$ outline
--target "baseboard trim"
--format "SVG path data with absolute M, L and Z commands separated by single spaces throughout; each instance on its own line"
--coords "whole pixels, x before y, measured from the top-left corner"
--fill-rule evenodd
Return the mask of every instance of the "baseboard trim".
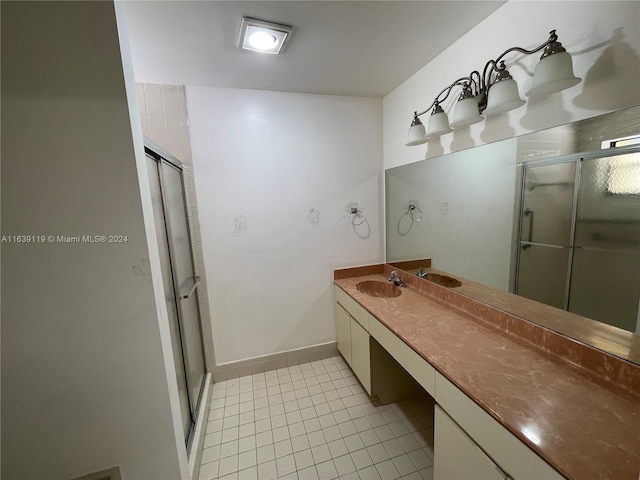
M 244 376 L 268 371 L 332 357 L 338 355 L 337 342 L 333 341 L 328 343 L 261 356 L 239 361 L 218 365 L 213 373 L 213 381 L 218 382 L 232 379 Z

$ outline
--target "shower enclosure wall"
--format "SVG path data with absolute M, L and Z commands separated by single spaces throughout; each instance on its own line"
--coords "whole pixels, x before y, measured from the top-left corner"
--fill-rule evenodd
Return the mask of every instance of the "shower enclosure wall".
M 640 152 L 640 147 L 617 147 L 597 152 L 527 163 L 523 167 L 515 292 L 526 297 L 631 331 L 638 331 L 638 313 L 640 297 Z
M 147 140 L 145 148 L 150 183 L 157 239 L 162 270 L 163 281 L 179 395 L 185 442 L 189 453 L 194 434 L 198 409 L 203 393 L 205 374 L 205 363 L 202 331 L 198 303 L 198 293 L 199 281 L 195 273 L 186 205 L 182 163 Z

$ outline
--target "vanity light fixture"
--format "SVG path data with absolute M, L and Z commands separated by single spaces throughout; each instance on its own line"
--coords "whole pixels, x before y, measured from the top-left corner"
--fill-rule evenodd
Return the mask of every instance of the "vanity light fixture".
M 242 17 L 238 42 L 238 47 L 247 50 L 264 53 L 275 54 L 281 53 L 285 45 L 288 41 L 293 30 L 291 26 L 260 20 L 248 17 Z
M 485 116 L 496 116 L 524 105 L 525 101 L 520 98 L 517 84 L 507 69 L 503 59 L 508 53 L 516 51 L 528 55 L 545 49 L 534 71 L 532 88 L 525 94 L 529 97 L 534 97 L 551 94 L 572 87 L 582 80 L 574 76 L 571 57 L 558 40 L 555 30 L 551 30 L 549 40 L 532 50 L 516 47 L 509 48 L 494 60 L 488 60 L 481 74 L 476 69 L 465 77 L 459 78 L 443 89 L 435 98 L 430 106 L 422 112 L 414 112 L 414 116 L 409 132 L 407 146 L 419 145 L 454 130 L 461 129 L 483 120 Z M 455 87 L 463 87 L 455 107 L 453 122 L 449 123 L 448 117 L 441 106 Z M 431 110 L 428 126 L 426 130 L 419 117 Z

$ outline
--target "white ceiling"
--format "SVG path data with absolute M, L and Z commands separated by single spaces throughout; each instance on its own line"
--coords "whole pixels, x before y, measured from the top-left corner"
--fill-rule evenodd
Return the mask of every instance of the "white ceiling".
M 382 98 L 504 3 L 504 1 L 188 1 L 126 1 L 132 55 L 137 82 L 241 88 L 323 94 L 376 97 Z M 294 32 L 284 53 L 276 56 L 243 51 L 237 47 L 237 39 L 242 15 L 292 25 Z

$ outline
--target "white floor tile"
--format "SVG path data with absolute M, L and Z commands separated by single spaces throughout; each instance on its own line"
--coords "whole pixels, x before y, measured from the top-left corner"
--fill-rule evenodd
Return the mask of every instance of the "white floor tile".
M 365 446 L 359 434 L 355 434 L 344 438 L 345 443 L 349 452 L 353 452 L 359 450 L 364 449 Z
M 351 453 L 351 457 L 355 465 L 358 470 L 365 468 L 373 464 L 373 462 L 367 450 L 366 449 L 362 449 Z
M 403 447 L 397 439 L 392 439 L 384 442 L 383 441 L 383 445 L 389 456 L 391 458 L 401 455 L 405 453 Z
M 306 449 L 310 449 L 311 447 L 306 434 L 296 436 L 291 439 L 293 451 L 298 452 Z
M 278 476 L 281 477 L 296 471 L 296 466 L 293 454 L 276 459 L 277 470 Z
M 328 444 L 332 457 L 335 458 L 344 455 L 348 453 L 348 449 L 343 439 L 339 439 L 329 443 Z
M 392 460 L 398 472 L 401 476 L 405 476 L 418 470 L 417 469 L 409 457 L 405 454 L 392 458 Z
M 318 472 L 318 476 L 320 480 L 328 480 L 336 478 L 338 476 L 336 468 L 334 463 L 332 460 L 328 460 L 328 461 L 317 464 L 316 468 Z
M 391 460 L 386 460 L 386 461 L 379 463 L 375 465 L 381 478 L 384 480 L 394 480 L 400 476 L 396 468 Z
M 378 399 L 368 397 L 341 356 L 242 377 L 214 384 L 200 470 L 200 480 L 273 480 L 356 479 L 369 480 L 433 480 L 433 401 L 427 396 L 411 399 L 394 404 L 381 405 Z
M 338 427 L 339 426 L 332 426 L 330 427 L 322 430 L 322 431 L 327 442 L 330 442 L 343 437 L 342 436 L 342 435 Z
M 252 468 L 245 469 L 238 472 L 237 471 L 238 476 L 238 480 L 257 480 L 258 478 L 257 467 L 250 467 Z
M 310 466 L 314 465 L 314 461 L 312 453 L 310 449 L 306 449 L 298 452 L 294 454 L 294 456 L 297 470 L 302 470 Z
M 387 452 L 382 444 L 377 444 L 366 448 L 367 451 L 371 458 L 374 463 L 378 463 L 390 459 Z
M 429 467 L 425 469 L 419 471 L 420 474 L 424 480 L 433 480 L 433 467 Z
M 220 459 L 220 453 L 221 449 L 220 445 L 216 445 L 216 446 L 205 448 L 203 450 L 201 463 L 203 464 L 215 461 Z
M 306 468 L 297 472 L 299 480 L 317 480 L 319 479 L 317 471 L 315 465 Z
M 221 477 L 237 471 L 238 469 L 238 456 L 234 455 L 229 457 L 224 458 L 219 461 L 219 471 L 218 475 Z
M 398 437 L 397 439 L 400 443 L 405 451 L 406 453 L 411 452 L 415 450 L 420 449 L 420 446 L 413 435 L 410 433 L 403 436 Z
M 237 440 L 221 444 L 220 457 L 220 458 L 224 458 L 233 455 L 237 455 L 238 453 L 238 440 Z
M 360 470 L 358 470 L 358 474 L 359 474 L 361 479 L 372 480 L 381 480 L 381 478 L 375 466 L 372 465 L 370 466 Z
M 240 453 L 257 448 L 256 447 L 256 440 L 255 435 L 250 435 L 243 438 L 240 438 L 238 442 L 238 447 L 239 453 Z
M 310 446 L 313 447 L 327 443 L 327 441 L 324 434 L 322 430 L 318 430 L 320 431 L 315 431 L 307 434 L 307 436 Z
M 273 480 L 277 478 L 276 462 L 274 460 L 267 462 L 258 465 L 258 480 Z
M 275 450 L 273 444 L 269 444 L 261 447 L 258 447 L 256 451 L 257 455 L 257 463 L 260 464 L 273 460 L 275 460 Z
M 258 447 L 266 445 L 274 443 L 273 442 L 273 438 L 272 431 L 270 430 L 268 431 L 267 431 L 256 434 L 256 444 Z
M 333 459 L 338 475 L 342 476 L 356 471 L 356 468 L 352 459 L 350 455 L 347 454 Z
M 279 476 L 278 479 L 279 480 L 299 480 L 299 478 L 296 471 L 293 472 L 283 476 Z
M 217 478 L 218 474 L 218 467 L 219 465 L 217 461 L 216 462 L 212 462 L 202 465 L 200 469 L 199 480 L 212 480 Z
M 343 437 L 352 435 L 356 433 L 358 433 L 353 421 L 349 420 L 350 421 L 344 422 L 339 424 L 338 427 Z
M 376 433 L 374 429 L 370 429 L 372 430 L 367 430 L 359 433 L 361 439 L 366 447 L 380 443 L 380 440 Z
M 331 459 L 331 454 L 327 444 L 322 444 L 311 448 L 313 457 L 316 465 Z
M 361 480 L 361 478 L 358 473 L 359 472 L 355 471 L 341 476 L 338 478 L 341 480 Z
M 275 449 L 276 459 L 280 458 L 284 456 L 289 455 L 293 453 L 292 445 L 290 439 L 285 440 L 281 441 L 274 444 Z
M 409 457 L 418 470 L 421 470 L 431 466 L 433 463 L 430 457 L 423 450 L 419 449 L 408 453 Z
M 254 422 L 252 422 L 239 426 L 238 431 L 238 436 L 239 438 L 243 438 L 248 436 L 255 435 L 256 431 L 256 426 Z
M 251 450 L 246 452 L 245 452 L 238 455 L 238 470 L 243 470 L 255 466 L 257 463 L 257 454 L 256 450 Z
M 298 423 L 289 424 L 288 427 L 289 435 L 291 438 L 296 437 L 302 435 L 306 433 L 306 431 L 302 422 L 298 422 Z

